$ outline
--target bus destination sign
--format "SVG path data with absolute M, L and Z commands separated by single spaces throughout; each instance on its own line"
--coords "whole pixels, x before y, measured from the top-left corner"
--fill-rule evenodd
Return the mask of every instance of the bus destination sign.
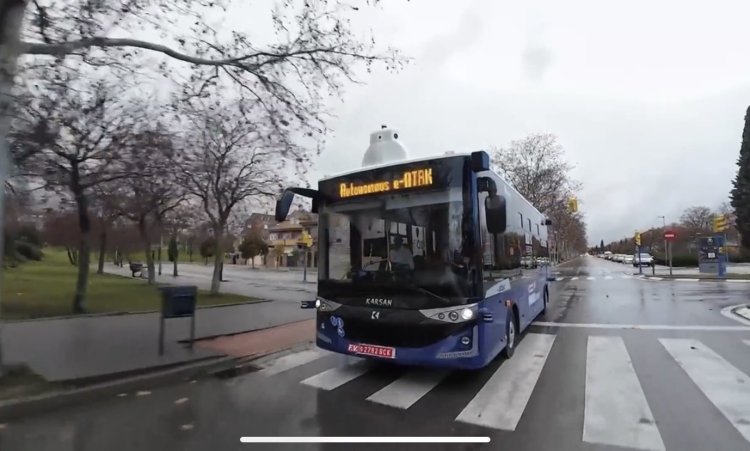
M 427 187 L 433 185 L 433 173 L 432 168 L 410 170 L 401 172 L 396 178 L 361 184 L 340 182 L 338 191 L 340 198 L 348 198 L 371 194 L 383 193 L 387 192 L 420 187 Z

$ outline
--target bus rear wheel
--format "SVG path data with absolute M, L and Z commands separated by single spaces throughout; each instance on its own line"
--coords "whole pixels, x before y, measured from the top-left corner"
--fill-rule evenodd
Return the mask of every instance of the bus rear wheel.
M 504 356 L 509 359 L 513 356 L 515 349 L 518 329 L 515 317 L 511 310 L 511 320 L 507 322 L 506 329 L 506 345 L 504 349 Z

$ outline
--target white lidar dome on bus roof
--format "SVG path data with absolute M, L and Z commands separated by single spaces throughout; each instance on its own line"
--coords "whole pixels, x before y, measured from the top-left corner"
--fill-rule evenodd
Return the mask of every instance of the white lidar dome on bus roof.
M 400 140 L 399 133 L 394 129 L 388 128 L 384 125 L 379 130 L 370 134 L 370 144 L 365 153 L 362 162 L 362 166 L 369 166 L 404 160 L 408 158 L 408 152 L 406 148 Z

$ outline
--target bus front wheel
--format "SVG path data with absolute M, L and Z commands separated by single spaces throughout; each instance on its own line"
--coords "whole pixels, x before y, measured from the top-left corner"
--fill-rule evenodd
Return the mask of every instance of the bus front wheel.
M 516 320 L 512 310 L 508 312 L 511 316 L 511 320 L 506 322 L 506 345 L 504 349 L 504 353 L 505 357 L 509 359 L 513 356 L 515 349 L 518 330 Z

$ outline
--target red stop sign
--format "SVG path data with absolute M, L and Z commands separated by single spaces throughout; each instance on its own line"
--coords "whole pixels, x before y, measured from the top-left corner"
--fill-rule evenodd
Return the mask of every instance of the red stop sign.
M 676 233 L 672 231 L 665 231 L 664 235 L 664 239 L 667 240 L 672 240 L 676 237 Z

